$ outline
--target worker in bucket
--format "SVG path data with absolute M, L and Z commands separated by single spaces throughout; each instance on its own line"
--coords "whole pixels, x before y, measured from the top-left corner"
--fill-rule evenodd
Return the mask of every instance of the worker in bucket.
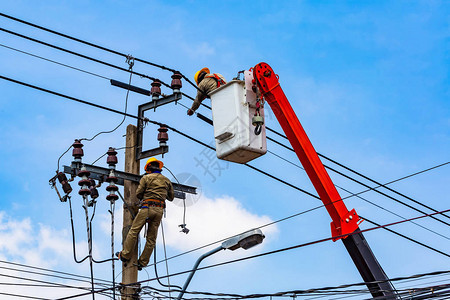
M 197 95 L 190 109 L 188 109 L 187 113 L 189 116 L 193 115 L 200 105 L 203 100 L 208 97 L 210 93 L 221 86 L 226 84 L 225 78 L 221 74 L 211 73 L 209 69 L 206 67 L 196 72 L 194 78 L 196 83 L 198 87 Z
M 116 254 L 121 261 L 125 263 L 129 261 L 134 247 L 135 247 L 138 235 L 143 226 L 147 223 L 148 225 L 146 236 L 146 244 L 138 260 L 138 268 L 139 270 L 148 265 L 150 257 L 153 251 L 155 244 L 158 230 L 164 211 L 166 199 L 170 201 L 174 200 L 174 192 L 172 184 L 170 180 L 161 174 L 164 163 L 152 157 L 147 162 L 144 168 L 147 174 L 142 177 L 136 192 L 137 199 L 140 199 L 140 209 L 133 221 L 132 225 L 123 244 L 123 250 Z

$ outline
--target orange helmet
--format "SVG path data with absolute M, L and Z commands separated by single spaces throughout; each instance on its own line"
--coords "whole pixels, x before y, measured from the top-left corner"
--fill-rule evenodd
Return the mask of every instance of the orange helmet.
M 198 79 L 199 75 L 203 72 L 210 73 L 210 72 L 209 68 L 205 67 L 206 68 L 203 68 L 195 73 L 195 74 L 194 78 L 197 85 L 199 84 Z
M 159 171 L 160 170 L 162 169 L 164 165 L 162 161 L 160 161 L 153 157 L 152 157 L 148 159 L 144 168 L 147 173 L 147 168 L 148 168 L 150 164 L 154 163 L 158 163 L 159 167 Z

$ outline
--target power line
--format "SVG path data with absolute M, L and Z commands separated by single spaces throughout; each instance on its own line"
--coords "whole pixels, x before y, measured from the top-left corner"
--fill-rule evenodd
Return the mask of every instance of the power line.
M 23 299 L 30 299 L 47 300 L 52 300 L 49 298 L 45 298 L 29 296 L 25 295 L 15 294 L 0 292 L 0 295 L 3 295 L 13 297 L 19 297 Z
M 409 208 L 421 213 L 425 214 L 427 213 L 406 203 L 393 197 L 375 189 L 366 184 L 339 171 L 331 167 L 324 164 L 324 167 L 336 173 L 357 183 L 363 186 L 397 202 Z M 260 172 L 289 186 L 293 188 L 301 191 L 316 199 L 320 199 L 319 197 L 297 187 L 263 171 L 257 170 Z M 431 217 L 434 219 L 450 227 L 450 224 L 435 217 Z M 212 125 L 209 119 L 203 116 L 200 119 L 209 124 Z M 277 142 L 277 143 L 294 152 L 296 151 L 290 148 L 283 144 Z M 205 144 L 203 145 L 213 150 L 215 150 L 214 148 Z M 252 168 L 255 168 L 247 164 L 246 164 L 244 164 Z M 272 139 L 268 137 L 269 140 L 276 141 Z M 383 184 L 378 183 L 380 187 Z M 433 208 L 432 210 L 436 212 Z
M 0 78 L 33 88 L 56 95 L 62 97 L 79 102 L 85 104 L 91 105 L 98 108 L 105 109 L 109 111 L 139 119 L 139 117 L 132 115 L 106 107 L 102 106 L 86 101 L 69 96 L 55 92 L 32 85 L 6 77 L 0 75 Z M 305 193 L 315 198 L 320 200 L 320 198 L 295 186 L 264 171 L 252 166 L 248 164 L 244 164 L 247 166 L 263 174 L 279 181 L 289 186 Z M 215 150 L 213 147 L 180 131 L 166 124 L 164 126 L 177 133 L 210 149 Z M 163 124 L 158 122 L 147 120 L 145 120 L 155 124 L 160 125 Z M 440 253 L 442 251 L 435 250 Z M 342 201 L 343 199 L 337 200 Z M 429 246 L 426 248 L 430 248 Z
M 202 270 L 242 261 L 256 258 L 269 255 L 309 246 L 316 244 L 325 242 L 330 241 L 337 238 L 345 238 L 352 235 L 366 232 L 371 231 L 382 228 L 400 224 L 410 221 L 432 216 L 441 213 L 445 213 L 450 211 L 449 209 L 438 212 L 416 217 L 387 224 L 366 229 L 362 230 L 358 230 L 354 232 L 350 233 L 322 239 L 317 240 L 292 246 L 270 251 L 254 255 L 244 257 L 219 263 L 214 264 L 198 268 L 197 270 Z M 126 284 L 121 285 L 126 286 L 137 284 L 141 284 L 147 282 L 157 280 L 154 278 L 146 280 L 138 281 L 134 283 Z M 57 299 L 62 300 L 74 298 L 91 294 L 89 293 L 85 293 Z M 172 276 L 176 276 L 191 272 L 191 269 L 186 271 L 179 272 L 169 275 Z M 106 289 L 96 290 L 95 293 L 104 292 L 113 288 L 104 288 Z M 437 272 L 427 273 L 428 274 L 441 274 L 442 272 L 446 272 L 450 273 L 450 271 L 441 271 Z M 161 276 L 160 279 L 168 276 Z M 365 282 L 360 284 L 366 284 Z
M 76 38 L 26 21 L 1 13 L 0 16 L 2 16 L 27 25 L 70 39 L 118 55 L 125 57 L 129 57 L 126 54 L 113 50 Z M 2 31 L 39 43 L 40 43 L 53 48 L 94 61 L 98 63 L 104 64 L 114 68 L 117 68 L 123 71 L 131 72 L 131 71 L 78 53 L 53 45 L 1 28 Z M 333 160 L 322 154 L 318 153 L 318 155 L 352 172 L 370 181 L 382 186 L 380 183 Z M 423 206 L 435 212 L 438 211 L 426 205 L 392 189 L 384 186 L 387 189 L 415 203 Z M 141 59 L 135 58 L 135 60 L 166 70 L 173 72 L 178 72 L 176 70 Z M 397 199 L 373 189 L 375 191 L 418 212 L 425 213 Z M 366 187 L 370 187 L 332 168 L 324 166 L 337 173 Z M 282 137 L 287 139 L 286 136 L 279 133 L 272 129 L 265 127 L 270 131 Z M 187 81 L 193 86 L 197 88 L 193 83 L 180 72 L 184 79 Z M 156 79 L 143 74 L 135 73 L 141 76 L 154 80 Z M 450 226 L 450 224 L 436 218 L 433 218 L 436 220 Z M 308 194 L 310 193 L 303 190 L 302 191 Z M 294 150 L 286 146 L 287 149 Z M 170 86 L 164 83 L 163 83 L 165 86 Z M 450 218 L 449 216 L 445 215 L 445 217 Z M 283 183 L 290 185 L 284 181 Z M 294 185 L 290 187 L 296 188 Z
M 167 70 L 171 70 L 171 69 L 163 67 L 164 66 L 160 66 L 152 63 L 146 62 L 147 63 L 151 64 L 155 66 L 162 67 L 160 68 L 165 68 Z M 262 173 L 275 179 L 276 179 L 273 175 L 273 178 L 270 174 L 266 173 Z M 254 169 L 260 172 L 265 172 L 256 168 Z M 412 201 L 414 201 L 414 200 L 410 198 L 406 198 Z M 401 195 L 405 197 L 405 198 L 408 197 L 401 194 L 399 195 Z M 284 182 L 283 183 L 290 185 L 288 183 Z M 445 215 L 448 218 L 450 218 L 449 216 Z M 436 212 L 437 212 L 437 210 L 433 210 Z M 290 186 L 293 187 L 295 186 Z M 449 225 L 450 225 L 450 224 L 446 224 Z M 4 15 L 3 13 L 2 15 Z M 121 55 L 123 55 L 122 53 Z M 251 165 L 250 167 L 252 167 Z M 305 192 L 304 190 L 303 192 Z M 396 193 L 398 194 L 400 193 Z M 431 209 L 430 207 L 429 209 Z M 192 85 L 192 82 L 191 83 Z
M 383 184 L 364 175 L 336 161 L 318 152 L 317 153 L 318 155 L 339 166 L 378 185 L 377 187 L 371 187 L 361 182 L 338 171 L 324 164 L 326 168 L 332 171 L 353 181 L 366 187 L 370 190 L 374 191 L 406 206 L 415 210 L 418 211 L 418 210 L 399 200 L 377 190 L 375 189 L 382 187 L 403 197 L 409 200 L 430 210 L 436 212 L 437 210 L 404 194 L 397 191 L 387 186 L 389 184 L 393 183 Z M 295 150 L 288 146 L 275 140 L 274 138 L 267 137 L 267 139 L 295 153 Z M 271 129 L 269 131 L 276 133 L 280 136 L 287 139 L 287 137 Z M 449 226 L 450 224 L 445 222 L 441 220 L 437 220 Z M 450 218 L 449 216 L 444 214 L 445 217 Z M 449 161 L 445 164 L 450 163 Z M 270 129 L 266 127 L 268 130 Z
M 28 265 L 0 260 L 0 263 L 8 264 L 23 267 L 38 270 L 55 273 L 59 274 L 72 276 L 74 277 L 90 279 L 90 277 L 82 275 L 54 270 Z M 105 280 L 96 278 L 96 281 L 102 281 L 107 283 L 109 284 L 112 282 Z M 77 280 L 81 281 L 81 280 L 74 278 L 71 280 Z M 43 273 L 41 274 L 43 275 L 52 276 Z M 25 271 L 23 272 L 27 272 L 29 271 Z
M 19 269 L 13 268 L 4 267 L 0 267 L 0 269 L 8 270 L 13 271 L 23 272 L 28 274 L 32 274 L 50 277 L 62 279 L 72 280 L 86 283 L 90 283 L 90 281 L 80 279 L 71 277 L 67 277 L 49 274 L 45 274 L 45 273 L 31 271 L 27 270 L 27 271 Z M 101 284 L 101 283 L 97 285 L 101 285 L 105 286 L 105 284 Z
M 44 57 L 25 51 L 15 48 L 2 44 L 0 44 L 0 46 L 14 51 L 28 55 L 43 60 L 62 66 L 75 70 L 91 75 L 104 79 L 109 80 L 111 79 L 102 75 L 81 69 L 81 68 L 74 67 L 70 65 L 66 64 L 53 60 Z
M 10 47 L 4 45 L 0 45 L 7 48 L 27 54 L 55 63 L 74 69 L 85 72 L 89 74 L 101 77 L 107 79 L 109 79 L 100 75 L 89 72 L 51 60 L 23 51 Z M 336 164 L 349 170 L 371 181 L 376 183 L 380 186 L 382 186 L 381 184 L 359 173 L 354 171 L 347 167 L 319 153 L 317 153 L 321 156 L 331 161 Z M 301 191 L 313 197 L 315 197 L 314 195 L 306 191 L 286 182 L 287 181 L 280 181 L 285 184 Z M 370 187 L 360 182 L 325 165 L 326 167 L 339 174 L 370 188 Z M 413 209 L 423 213 L 425 213 L 412 207 L 402 202 L 383 193 L 381 194 L 394 200 Z M 252 166 L 248 166 L 260 172 L 279 181 L 279 178 L 274 177 L 269 174 Z M 422 205 L 427 208 L 436 211 L 428 206 L 418 202 L 411 198 L 397 192 L 397 193 L 405 197 L 410 200 Z M 269 140 L 273 141 L 282 146 L 294 152 L 294 150 L 281 143 L 275 140 L 268 137 Z M 57 49 L 65 51 L 67 50 L 57 47 Z M 69 51 L 69 53 L 77 55 L 77 53 Z M 16 34 L 7 30 L 6 32 L 13 34 Z M 36 42 L 41 42 L 34 39 L 30 39 Z M 45 45 L 50 46 L 54 46 L 49 44 L 45 43 Z M 122 68 L 123 71 L 129 71 L 131 70 L 126 70 Z M 278 133 L 279 136 L 286 137 L 284 136 Z M 445 224 L 450 226 L 450 224 L 444 222 Z M 24 36 L 18 35 L 25 38 L 29 38 Z M 270 129 L 270 131 L 275 132 L 274 130 Z M 389 190 L 394 191 L 393 189 L 389 188 Z M 118 54 L 125 56 L 125 54 Z M 90 59 L 90 58 L 83 56 L 84 57 Z M 436 219 L 441 222 L 443 221 Z M 109 65 L 115 67 L 117 66 Z
M 407 219 L 406 218 L 386 208 L 364 198 L 358 195 L 356 195 L 352 192 L 338 185 L 334 184 L 336 187 L 352 195 L 354 195 L 358 198 L 378 208 L 386 211 L 400 218 L 405 219 Z M 410 222 L 414 224 L 416 224 L 415 225 L 435 234 L 448 240 L 450 240 L 450 238 L 439 233 L 424 226 L 414 222 Z M 283 160 L 291 164 L 300 169 L 304 170 L 304 168 L 299 165 L 294 163 L 275 153 L 269 150 L 268 151 L 268 152 L 282 160 Z
M 115 50 L 110 49 L 75 37 L 44 27 L 12 16 L 4 14 L 5 13 L 0 13 L 0 16 L 34 27 L 51 33 L 83 44 L 117 55 L 124 57 L 127 57 L 128 55 Z M 199 91 L 203 92 L 188 78 L 179 71 L 165 66 L 144 60 L 139 58 L 135 58 L 136 61 L 156 67 L 165 70 L 175 73 L 178 72 L 188 83 Z M 188 95 L 182 94 L 186 96 Z
M 153 81 L 159 80 L 157 81 L 159 81 L 164 85 L 170 88 L 170 85 L 167 84 L 163 82 L 156 78 L 140 73 L 132 71 L 127 69 L 95 58 L 76 52 L 45 42 L 40 40 L 11 31 L 0 27 L 0 31 L 6 32 L 7 33 L 13 35 L 44 45 L 76 56 L 81 57 L 88 60 L 114 68 L 123 71 L 133 73 L 142 77 L 147 78 Z

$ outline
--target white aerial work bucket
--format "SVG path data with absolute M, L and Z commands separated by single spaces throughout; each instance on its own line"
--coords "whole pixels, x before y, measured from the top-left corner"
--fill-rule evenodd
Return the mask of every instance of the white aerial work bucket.
M 252 89 L 253 72 L 245 71 L 244 74 L 245 81 L 239 80 L 233 80 L 210 93 L 214 128 L 214 133 L 216 144 L 216 155 L 220 159 L 238 163 L 245 163 L 265 154 L 267 150 L 265 126 L 263 124 L 259 135 L 255 135 L 255 127 L 252 123 L 252 119 L 256 112 L 257 96 Z M 264 117 L 264 109 L 260 106 L 260 115 Z

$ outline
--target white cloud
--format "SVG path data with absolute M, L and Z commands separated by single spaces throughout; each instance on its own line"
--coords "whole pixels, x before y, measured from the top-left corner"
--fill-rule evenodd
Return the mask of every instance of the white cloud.
M 253 213 L 245 209 L 239 201 L 229 196 L 224 196 L 220 198 L 212 199 L 202 196 L 196 204 L 197 205 L 187 207 L 186 218 L 187 227 L 191 230 L 187 235 L 180 232 L 180 225 L 183 219 L 183 208 L 169 204 L 167 210 L 167 216 L 164 220 L 166 239 L 166 244 L 181 251 L 186 251 L 222 239 L 230 237 L 256 227 L 263 225 L 272 221 L 268 216 L 261 216 Z M 264 228 L 263 231 L 266 236 L 265 245 L 278 234 L 278 229 L 275 224 Z
M 179 225 L 183 222 L 183 207 L 167 203 L 167 217 L 163 219 L 166 245 L 182 252 L 220 240 L 235 235 L 271 222 L 273 221 L 267 216 L 261 216 L 253 213 L 245 209 L 240 202 L 232 197 L 228 196 L 212 199 L 202 196 L 195 205 L 187 207 L 186 218 L 187 228 L 191 231 L 187 234 L 181 233 Z M 111 228 L 111 222 L 110 213 L 99 215 L 100 220 L 99 224 L 104 234 L 109 236 Z M 266 245 L 277 236 L 278 230 L 276 224 L 262 229 L 266 237 L 263 245 Z M 117 233 L 121 234 L 123 207 L 115 211 L 115 226 L 116 238 L 120 238 Z M 157 243 L 162 244 L 161 229 L 160 227 Z M 145 230 L 141 230 L 141 240 L 144 244 L 143 231 Z M 260 246 L 255 248 L 263 249 Z
M 67 229 L 58 230 L 43 224 L 33 224 L 30 218 L 16 219 L 8 215 L 4 211 L 0 211 L 0 260 L 12 262 L 43 268 L 51 268 L 71 265 L 74 267 L 68 272 L 73 272 L 81 274 L 83 269 L 85 272 L 86 264 L 77 265 L 73 262 L 71 234 Z M 89 288 L 89 284 L 76 281 L 64 281 L 36 273 L 49 273 L 42 270 L 0 262 L 0 277 L 2 282 L 12 284 L 3 286 L 2 291 L 6 293 L 28 296 L 37 296 L 55 298 L 84 292 L 84 290 L 68 288 L 39 288 L 35 287 L 32 289 L 18 284 L 37 283 L 24 280 L 20 280 L 16 278 L 28 278 L 34 280 L 39 280 L 49 282 L 60 282 L 64 284 L 78 287 L 83 286 Z M 78 258 L 84 257 L 87 253 L 86 240 L 78 241 L 76 246 Z M 9 297 L 4 295 L 0 295 L 0 299 L 9 299 Z M 94 249 L 98 253 L 101 248 L 94 245 Z M 83 296 L 81 299 L 91 299 Z M 105 299 L 100 296 L 99 299 Z

